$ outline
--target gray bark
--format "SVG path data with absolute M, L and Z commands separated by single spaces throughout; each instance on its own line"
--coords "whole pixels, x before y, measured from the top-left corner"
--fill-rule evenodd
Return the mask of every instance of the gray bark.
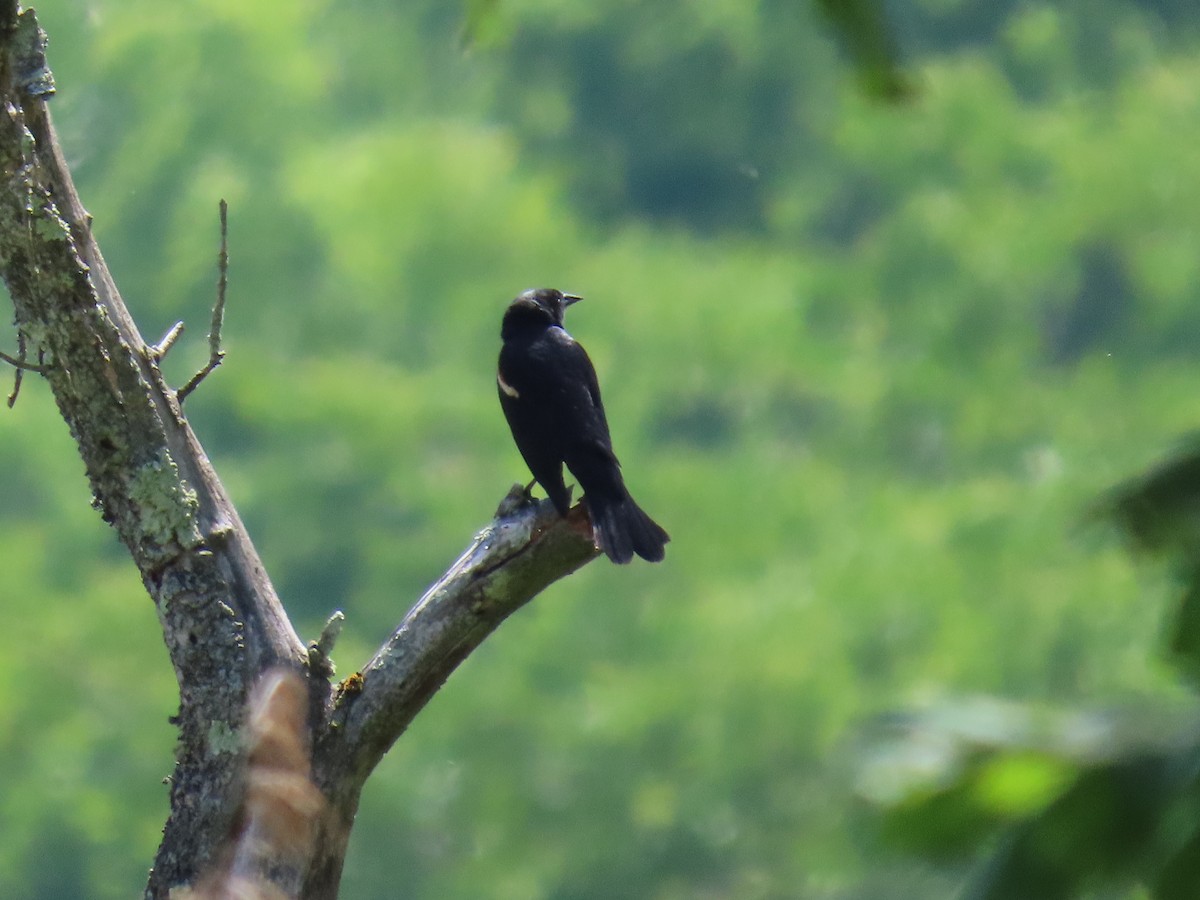
M 543 504 L 523 506 L 493 522 L 417 605 L 369 663 L 343 684 L 331 686 L 322 654 L 309 652 L 286 616 L 253 544 L 158 366 L 158 355 L 140 335 L 107 269 L 59 148 L 46 106 L 54 85 L 44 59 L 45 40 L 30 10 L 20 11 L 14 0 L 0 0 L 0 163 L 6 183 L 0 188 L 0 268 L 14 305 L 16 327 L 40 365 L 82 456 L 98 510 L 128 548 L 156 608 L 180 689 L 178 753 L 170 790 L 171 810 L 145 895 L 165 899 L 173 889 L 193 883 L 214 862 L 233 831 L 244 762 L 242 729 L 247 696 L 259 675 L 278 665 L 301 671 L 309 687 L 313 779 L 327 800 L 299 897 L 334 898 L 361 788 L 375 765 L 459 662 L 509 615 L 547 585 L 596 557 L 585 512 L 578 508 L 564 521 Z

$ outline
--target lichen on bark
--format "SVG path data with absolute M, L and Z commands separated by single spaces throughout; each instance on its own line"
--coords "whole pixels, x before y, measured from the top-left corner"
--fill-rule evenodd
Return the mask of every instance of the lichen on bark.
M 150 540 L 163 547 L 175 543 L 183 550 L 190 550 L 202 542 L 196 519 L 198 504 L 196 492 L 180 477 L 178 468 L 165 449 L 160 449 L 155 456 L 135 468 L 128 486 L 129 498 L 136 507 L 143 531 Z

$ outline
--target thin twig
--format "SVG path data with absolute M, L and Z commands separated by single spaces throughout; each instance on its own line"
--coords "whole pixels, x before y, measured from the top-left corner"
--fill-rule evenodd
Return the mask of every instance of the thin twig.
M 310 642 L 308 649 L 310 670 L 324 677 L 332 677 L 337 670 L 330 657 L 334 645 L 343 628 L 345 617 L 342 611 L 336 610 L 327 620 L 317 641 Z
M 154 359 L 160 360 L 164 358 L 184 330 L 185 326 L 183 321 L 178 321 L 163 337 L 159 342 L 150 348 L 150 352 Z
M 14 357 L 0 351 L 0 360 L 14 367 L 14 387 L 7 399 L 8 408 L 13 408 L 18 397 L 22 383 L 24 371 L 31 371 L 43 374 L 48 370 L 44 365 L 32 364 L 27 361 L 27 348 L 25 335 L 19 329 L 17 333 L 18 347 L 18 355 Z
M 209 335 L 210 356 L 205 366 L 190 379 L 177 393 L 177 400 L 181 405 L 189 394 L 221 363 L 225 355 L 220 345 L 226 295 L 228 266 L 227 235 L 227 202 L 221 198 L 219 206 L 221 241 L 218 263 L 219 273 L 217 299 L 214 305 Z
M 22 384 L 26 353 L 26 346 L 23 333 L 18 329 L 18 358 L 12 359 L 5 354 L 5 360 L 13 364 L 15 368 L 13 389 L 7 399 L 8 408 L 12 409 L 15 405 Z
M 22 347 L 19 357 L 14 357 L 4 352 L 0 352 L 0 361 L 9 364 L 19 371 L 29 371 L 42 374 L 48 371 L 49 366 L 31 363 L 26 361 Z M 21 343 L 25 343 L 22 339 Z

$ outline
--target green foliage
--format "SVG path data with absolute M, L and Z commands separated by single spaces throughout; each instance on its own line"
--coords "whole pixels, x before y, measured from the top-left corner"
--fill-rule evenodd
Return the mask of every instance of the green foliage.
M 1200 784 L 1196 771 L 1200 720 L 1194 704 L 1175 714 L 1184 724 L 1139 713 L 1035 717 L 1031 710 L 978 707 L 912 719 L 878 757 L 866 787 L 887 810 L 883 828 L 895 842 L 930 857 L 969 856 L 988 846 L 997 831 L 1004 836 L 967 894 L 980 900 L 1067 899 L 1098 888 L 1142 884 L 1161 900 L 1192 898 L 1200 879 Z M 1200 666 L 1197 626 L 1200 616 L 1200 548 L 1196 536 L 1199 458 L 1194 442 L 1174 457 L 1113 490 L 1095 512 L 1120 524 L 1136 548 L 1166 555 L 1185 584 L 1170 641 L 1174 661 L 1194 682 Z
M 569 323 L 595 360 L 631 490 L 674 536 L 663 566 L 589 566 L 517 616 L 456 674 L 384 762 L 365 795 L 345 879 L 344 897 L 684 897 L 923 898 L 949 896 L 982 857 L 968 838 L 1049 816 L 1011 841 L 1008 859 L 1029 860 L 1057 835 L 1060 854 L 1122 844 L 1121 835 L 1059 827 L 1089 803 L 1161 798 L 1168 823 L 1109 859 L 1126 897 L 1153 871 L 1166 881 L 1196 857 L 1190 793 L 1172 790 L 1184 736 L 1157 718 L 1126 756 L 1081 757 L 1010 715 L 945 758 L 960 781 L 922 781 L 894 827 L 908 848 L 940 851 L 929 866 L 879 849 L 880 824 L 851 798 L 864 718 L 953 696 L 1007 695 L 1036 709 L 1151 707 L 1191 714 L 1185 690 L 1153 657 L 1171 586 L 1078 522 L 1095 498 L 1194 425 L 1200 177 L 1196 14 L 1167 3 L 946 3 L 894 3 L 894 24 L 916 94 L 902 106 L 867 98 L 809 4 L 559 3 L 257 3 L 193 0 L 184 3 L 58 4 L 41 11 L 59 90 L 53 111 L 99 237 L 138 323 L 155 339 L 180 317 L 190 325 L 165 367 L 179 385 L 203 362 L 215 277 L 218 197 L 231 201 L 227 362 L 188 400 L 188 411 L 303 632 L 311 638 L 334 607 L 348 614 L 335 657 L 343 673 L 359 666 L 525 472 L 497 407 L 492 371 L 503 304 L 521 288 L 549 283 L 587 295 Z M 1 655 L 0 896 L 126 897 L 138 889 L 164 817 L 175 688 L 152 611 L 129 563 L 91 509 L 78 458 L 45 390 L 30 377 L 15 410 L 0 417 L 0 511 L 9 638 Z
M 889 723 L 890 738 L 877 744 L 860 789 L 886 809 L 882 836 L 895 845 L 945 863 L 990 851 L 991 859 L 977 874 L 965 896 L 998 900 L 1070 898 L 1142 884 L 1151 887 L 1156 897 L 1191 897 L 1199 874 L 1193 845 L 1200 825 L 1200 796 L 1194 776 L 1196 711 L 1177 709 L 1174 716 L 1131 711 L 1055 713 L 1029 706 L 979 701 L 969 704 L 947 705 Z

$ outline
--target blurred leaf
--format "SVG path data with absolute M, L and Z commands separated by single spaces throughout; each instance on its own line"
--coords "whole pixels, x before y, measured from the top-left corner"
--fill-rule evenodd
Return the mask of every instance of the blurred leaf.
M 1193 683 L 1200 682 L 1200 567 L 1196 567 L 1187 580 L 1187 586 L 1180 596 L 1174 621 L 1171 628 L 1168 647 L 1174 661 L 1186 675 L 1192 679 Z
M 887 727 L 894 739 L 873 744 L 859 789 L 884 807 L 884 835 L 895 845 L 939 861 L 972 857 L 989 839 L 1010 829 L 969 895 L 990 900 L 1069 897 L 1086 882 L 1102 878 L 1130 878 L 1154 872 L 1154 863 L 1175 853 L 1177 870 L 1191 872 L 1190 845 L 1198 821 L 1196 769 L 1200 716 L 1194 713 L 1182 720 L 1168 712 L 1064 713 L 981 698 L 891 719 Z
M 830 21 L 849 50 L 857 66 L 866 90 L 874 96 L 892 102 L 910 99 L 914 92 L 913 86 L 901 69 L 893 31 L 888 22 L 883 3 L 878 0 L 816 0 L 818 6 Z
M 983 807 L 1005 817 L 1015 817 L 1027 815 L 1040 809 L 1062 792 L 1074 776 L 1072 766 L 1060 759 L 1036 752 L 1019 752 L 990 759 L 981 766 L 977 776 L 976 791 Z
M 1200 562 L 1200 436 L 1192 436 L 1173 455 L 1144 474 L 1133 478 L 1118 486 L 1097 506 L 1096 514 L 1109 516 L 1124 529 L 1138 550 L 1175 556 L 1185 571 Z
M 1116 488 L 1099 504 L 1094 514 L 1110 517 L 1124 530 L 1136 549 L 1167 556 L 1185 582 L 1167 644 L 1173 660 L 1191 679 L 1200 680 L 1200 437 L 1194 435 L 1170 457 L 1145 474 L 1129 480 Z
M 1194 774 L 1179 764 L 1194 757 L 1194 748 L 1179 754 L 1138 756 L 1087 770 L 1061 798 L 1012 834 L 968 895 L 983 900 L 1053 900 L 1075 896 L 1086 886 L 1114 880 L 1135 880 L 1152 871 L 1172 837 L 1165 827 L 1173 823 L 1169 814 L 1185 790 L 1195 791 Z
M 1200 885 L 1200 818 L 1193 816 L 1193 832 L 1191 837 L 1163 866 L 1156 879 L 1152 881 L 1153 896 L 1158 900 L 1194 900 L 1197 894 L 1197 885 Z

